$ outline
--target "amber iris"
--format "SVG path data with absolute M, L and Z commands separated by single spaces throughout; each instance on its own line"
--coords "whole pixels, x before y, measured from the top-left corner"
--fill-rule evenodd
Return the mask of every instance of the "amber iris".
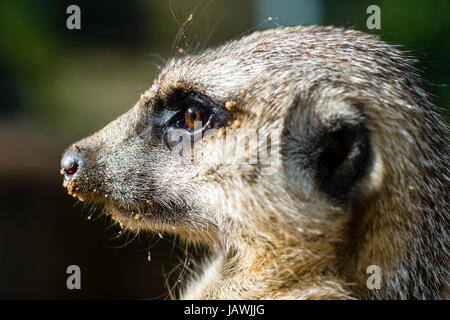
M 200 126 L 197 124 L 198 127 L 201 128 L 206 124 L 209 118 L 210 114 L 206 111 L 198 107 L 194 106 L 193 106 L 186 109 L 185 116 L 185 121 L 187 129 L 194 131 L 195 127 L 195 122 L 201 122 Z

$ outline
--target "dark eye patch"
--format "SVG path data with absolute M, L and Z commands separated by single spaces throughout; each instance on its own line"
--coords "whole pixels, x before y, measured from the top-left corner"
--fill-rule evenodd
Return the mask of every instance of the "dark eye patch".
M 202 131 L 212 128 L 219 128 L 227 125 L 231 117 L 223 102 L 216 101 L 201 93 L 193 91 L 187 92 L 181 89 L 174 89 L 170 94 L 155 101 L 152 113 L 144 112 L 143 118 L 144 118 L 142 127 L 146 127 L 143 131 L 151 134 L 152 138 L 165 143 L 170 149 L 170 145 L 167 142 L 167 135 L 172 130 L 186 130 L 187 135 L 195 133 L 190 129 L 190 125 L 185 121 L 190 119 L 185 117 L 189 109 L 196 111 L 193 114 L 195 118 L 197 112 L 203 124 Z

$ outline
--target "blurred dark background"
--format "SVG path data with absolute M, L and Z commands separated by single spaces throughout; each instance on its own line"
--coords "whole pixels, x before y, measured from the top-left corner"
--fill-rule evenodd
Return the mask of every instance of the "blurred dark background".
M 169 57 L 179 53 L 179 48 L 186 50 L 198 43 L 202 47 L 214 45 L 256 29 L 273 28 L 281 25 L 320 24 L 350 27 L 377 34 L 387 42 L 398 45 L 410 56 L 419 59 L 417 66 L 425 77 L 427 90 L 434 95 L 434 102 L 441 107 L 447 122 L 450 102 L 450 1 L 364 1 L 300 0 L 206 1 L 190 0 L 109 1 L 12 1 L 2 0 L 0 8 L 0 299 L 50 299 L 167 298 L 166 278 L 173 285 L 181 269 L 175 267 L 184 259 L 184 250 L 172 240 L 152 235 L 141 235 L 135 240 L 132 235 L 117 237 L 118 229 L 106 218 L 90 219 L 91 212 L 66 194 L 59 171 L 60 155 L 66 146 L 98 129 L 134 105 L 142 91 L 150 86 L 160 65 Z M 73 263 L 81 268 L 82 290 L 66 289 L 66 268 Z M 73 3 L 81 8 L 81 30 L 68 30 L 66 26 L 66 8 Z M 368 30 L 366 7 L 375 3 L 381 8 L 381 30 Z M 192 14 L 192 20 L 186 24 L 186 37 L 175 43 L 179 25 Z

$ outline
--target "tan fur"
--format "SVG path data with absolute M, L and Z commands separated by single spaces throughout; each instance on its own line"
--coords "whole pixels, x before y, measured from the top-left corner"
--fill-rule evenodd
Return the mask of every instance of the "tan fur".
M 448 143 L 444 133 L 446 129 L 422 88 L 417 74 L 400 52 L 372 36 L 356 31 L 324 27 L 290 27 L 258 32 L 201 53 L 171 60 L 133 109 L 92 136 L 75 144 L 83 159 L 78 172 L 67 181 L 68 190 L 87 200 L 99 203 L 128 229 L 175 233 L 185 241 L 209 247 L 214 254 L 200 274 L 194 276 L 180 297 L 191 299 L 343 299 L 366 298 L 395 299 L 437 299 L 448 282 L 449 248 L 449 198 Z M 185 163 L 174 157 L 150 131 L 161 107 L 170 108 L 188 92 L 201 93 L 216 103 L 230 118 L 214 138 L 206 138 L 197 144 L 203 146 L 203 157 L 194 163 Z M 343 127 L 357 128 L 363 125 L 369 147 L 363 169 L 342 198 L 330 197 L 329 183 L 321 184 L 318 176 L 317 162 L 326 146 L 321 139 Z M 273 173 L 265 174 L 262 164 L 251 164 L 244 160 L 265 148 L 260 140 L 243 153 L 231 156 L 235 164 L 219 163 L 217 152 L 232 129 L 255 130 L 272 137 L 272 147 L 281 160 Z M 375 264 L 382 269 L 381 289 L 368 290 L 366 268 Z M 358 155 L 350 153 L 345 161 Z

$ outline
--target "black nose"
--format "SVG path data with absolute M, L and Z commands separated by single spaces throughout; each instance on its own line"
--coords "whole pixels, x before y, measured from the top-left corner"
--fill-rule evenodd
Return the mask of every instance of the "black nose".
M 78 170 L 80 166 L 82 159 L 82 157 L 80 153 L 76 151 L 70 150 L 63 155 L 63 156 L 61 160 L 61 164 L 62 172 L 64 175 L 66 180 L 70 180 L 73 176 Z

